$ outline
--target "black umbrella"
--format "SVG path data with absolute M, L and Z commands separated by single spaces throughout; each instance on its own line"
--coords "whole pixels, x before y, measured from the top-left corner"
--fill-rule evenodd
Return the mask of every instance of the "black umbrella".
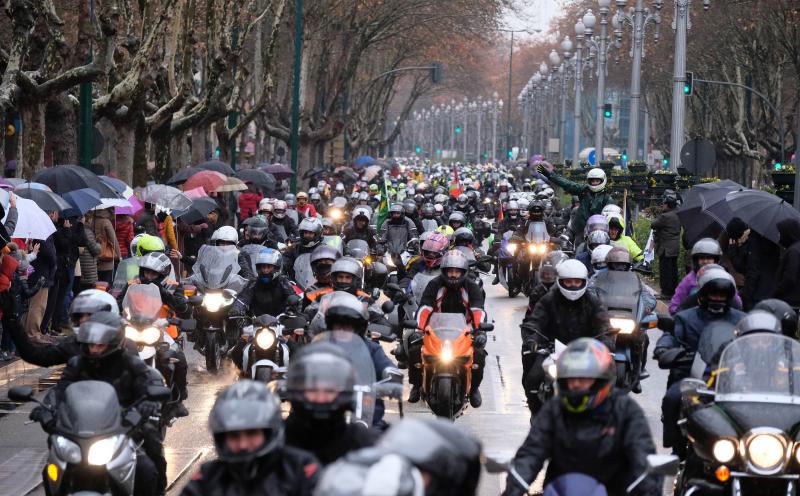
M 45 184 L 51 188 L 53 192 L 61 194 L 80 189 L 89 188 L 98 192 L 101 198 L 121 198 L 121 196 L 111 187 L 100 179 L 100 177 L 87 169 L 76 165 L 60 165 L 47 168 L 36 174 L 31 180 Z
M 695 208 L 693 207 L 707 208 L 711 205 L 719 201 L 724 200 L 726 194 L 730 192 L 745 189 L 744 186 L 728 179 L 724 180 L 699 184 L 692 186 L 686 194 L 684 199 L 683 206 L 687 208 Z
M 205 220 L 208 214 L 209 213 L 220 208 L 216 201 L 209 197 L 203 197 L 192 200 L 192 205 L 182 213 L 177 213 L 177 217 L 181 218 L 185 223 L 190 224 L 200 221 Z
M 210 160 L 197 165 L 193 168 L 200 170 L 210 170 L 214 171 L 219 172 L 227 176 L 233 176 L 235 172 L 230 165 L 224 162 L 217 160 Z
M 180 170 L 166 181 L 166 184 L 171 185 L 181 184 L 187 180 L 191 175 L 200 170 L 194 167 L 186 167 Z
M 772 194 L 765 191 L 748 189 L 741 191 L 735 191 L 727 194 L 724 202 L 718 202 L 707 210 L 725 224 L 736 216 L 747 224 L 749 228 L 775 243 L 779 242 L 779 233 L 776 226 L 778 222 L 790 218 L 800 220 L 800 213 L 791 204 Z
M 236 172 L 235 176 L 245 182 L 250 182 L 258 187 L 269 190 L 274 190 L 277 184 L 277 181 L 273 175 L 258 169 L 243 169 Z
M 34 201 L 40 208 L 46 212 L 50 212 L 55 211 L 62 212 L 69 209 L 74 209 L 70 203 L 57 194 L 47 191 L 39 189 L 27 188 L 22 187 L 14 191 L 14 193 L 21 197 Z
M 259 167 L 259 169 L 271 174 L 277 179 L 287 179 L 294 175 L 293 170 L 288 166 L 283 164 L 277 163 L 265 165 Z
M 696 207 L 688 208 L 684 205 L 678 210 L 677 214 L 684 230 L 684 236 L 687 242 L 691 246 L 698 240 L 704 237 L 708 237 L 717 238 L 722 231 L 723 227 L 718 220 L 700 207 Z

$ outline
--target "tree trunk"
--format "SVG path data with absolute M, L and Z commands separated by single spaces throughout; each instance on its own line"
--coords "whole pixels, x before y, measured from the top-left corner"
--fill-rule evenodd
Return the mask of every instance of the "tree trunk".
M 138 114 L 136 121 L 136 125 L 134 133 L 133 163 L 132 170 L 133 173 L 131 186 L 145 186 L 149 177 L 148 168 L 149 151 L 148 146 L 149 139 L 143 114 Z
M 18 159 L 18 168 L 22 168 L 22 177 L 29 179 L 37 172 L 43 168 L 44 160 L 45 130 L 45 103 L 34 103 L 21 108 L 22 128 L 22 135 L 21 133 L 22 147 L 21 154 Z
M 206 126 L 200 126 L 192 128 L 191 153 L 191 164 L 194 165 L 199 164 L 207 160 L 208 155 L 207 150 L 207 136 L 208 130 Z
M 67 164 L 77 164 L 78 160 L 77 153 L 77 131 L 78 127 L 75 110 L 71 104 L 68 96 L 64 93 L 47 103 L 45 115 L 45 130 L 51 146 L 54 165 Z
M 175 165 L 175 169 L 177 170 L 186 166 L 189 165 L 190 158 L 189 153 L 188 146 L 186 142 L 186 132 L 182 132 L 177 135 L 173 136 L 171 142 L 171 163 Z
M 215 128 L 218 143 L 217 147 L 219 150 L 219 155 L 218 160 L 229 163 L 230 159 L 230 150 L 232 142 L 230 139 L 230 134 L 226 122 L 226 117 L 217 121 Z
M 304 174 L 313 168 L 313 158 L 315 157 L 316 143 L 314 142 L 305 141 L 301 139 L 298 153 L 297 187 L 298 191 L 307 189 L 309 182 L 303 178 Z
M 120 125 L 116 127 L 117 134 L 116 147 L 116 166 L 115 170 L 120 179 L 131 185 L 134 178 L 134 168 L 136 131 L 135 127 L 126 125 Z

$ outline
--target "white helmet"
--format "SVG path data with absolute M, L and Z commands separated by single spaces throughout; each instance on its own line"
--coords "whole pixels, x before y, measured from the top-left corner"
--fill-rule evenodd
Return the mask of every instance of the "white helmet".
M 548 197 L 548 198 L 552 198 L 554 195 L 554 191 L 552 188 L 548 187 L 547 187 L 542 190 L 542 193 Z
M 601 214 L 609 218 L 613 215 L 617 215 L 622 216 L 622 208 L 614 204 L 609 204 L 604 207 Z
M 592 168 L 587 175 L 587 183 L 594 179 L 600 179 L 601 181 L 599 185 L 594 185 L 589 184 L 589 187 L 592 192 L 600 192 L 605 188 L 607 181 L 606 175 L 602 168 Z
M 105 291 L 94 289 L 87 289 L 77 294 L 73 299 L 69 309 L 70 317 L 74 314 L 92 314 L 96 312 L 105 311 L 111 312 L 116 315 L 120 315 L 118 303 L 114 297 Z
M 563 296 L 569 300 L 575 301 L 582 297 L 586 291 L 588 278 L 588 271 L 585 265 L 581 262 L 575 259 L 571 259 L 560 263 L 557 267 L 558 278 L 556 282 L 559 290 Z M 579 279 L 583 281 L 582 286 L 578 289 L 565 288 L 562 284 L 562 279 Z
M 612 248 L 612 246 L 604 244 L 596 247 L 591 253 L 591 260 L 592 266 L 596 269 L 600 268 L 605 267 L 606 260 L 606 256 Z
M 212 245 L 219 241 L 223 241 L 238 244 L 238 234 L 235 228 L 231 226 L 222 226 L 215 231 L 212 235 L 210 241 Z
M 273 210 L 273 206 L 269 199 L 265 198 L 259 201 L 258 210 L 262 211 L 266 210 L 272 212 Z

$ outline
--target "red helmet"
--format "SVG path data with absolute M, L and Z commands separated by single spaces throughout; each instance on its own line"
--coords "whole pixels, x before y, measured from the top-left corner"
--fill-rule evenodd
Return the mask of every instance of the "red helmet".
M 449 246 L 449 242 L 448 237 L 440 233 L 432 233 L 424 242 L 422 248 L 422 254 L 426 265 L 431 268 L 438 267 L 441 261 L 443 255 Z

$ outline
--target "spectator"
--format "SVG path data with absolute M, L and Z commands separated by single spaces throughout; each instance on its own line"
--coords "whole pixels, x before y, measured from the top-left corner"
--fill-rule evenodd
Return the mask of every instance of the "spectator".
M 126 258 L 130 255 L 129 248 L 134 236 L 133 218 L 128 215 L 116 215 L 115 231 L 121 258 Z
M 79 255 L 79 260 L 80 278 L 76 277 L 75 283 L 73 286 L 73 295 L 83 290 L 94 287 L 98 279 L 97 257 L 100 255 L 100 246 L 97 242 L 93 231 L 85 224 L 83 226 L 86 238 L 86 246 L 81 248 Z M 123 245 L 120 244 L 120 251 L 122 252 Z M 132 221 L 129 224 L 132 232 Z M 124 246 L 127 253 L 128 246 Z
M 156 219 L 155 204 L 144 202 L 144 209 L 139 214 L 136 220 L 136 225 L 143 229 L 144 233 L 156 236 L 160 236 L 158 225 Z
M 95 211 L 93 222 L 93 230 L 98 243 L 100 244 L 100 253 L 97 264 L 98 274 L 98 280 L 107 282 L 110 285 L 113 281 L 113 276 L 114 264 L 121 259 L 119 245 L 117 241 L 116 233 L 112 224 L 111 220 L 113 214 L 111 209 L 104 209 Z
M 733 218 L 726 227 L 728 241 L 723 247 L 723 253 L 730 261 L 735 271 L 744 276 L 743 284 L 740 292 L 744 310 L 749 311 L 759 302 L 772 296 L 776 274 L 780 260 L 780 251 L 778 246 L 751 229 L 745 222 L 738 218 Z
M 238 198 L 239 216 L 240 220 L 243 221 L 255 215 L 258 210 L 258 204 L 261 199 L 263 199 L 263 195 L 257 191 L 257 189 L 255 185 L 251 183 L 247 183 L 248 190 L 241 193 Z
M 676 212 L 677 198 L 671 195 L 665 196 L 663 202 L 663 211 L 655 220 L 651 226 L 654 236 L 655 252 L 659 259 L 659 277 L 662 299 L 671 300 L 674 295 L 678 282 L 678 268 L 677 263 L 680 245 L 681 224 Z
M 35 240 L 34 247 L 38 243 L 39 247 L 34 259 L 29 258 L 33 271 L 28 278 L 28 284 L 39 288 L 29 301 L 29 306 L 25 321 L 25 332 L 34 343 L 40 343 L 47 340 L 43 338 L 42 325 L 47 305 L 50 289 L 54 284 L 56 273 L 57 258 L 53 239 L 54 235 L 50 235 L 46 240 Z M 49 216 L 55 223 L 58 219 L 58 212 L 49 212 Z
M 777 275 L 778 279 L 773 296 L 784 301 L 794 307 L 800 306 L 800 222 L 794 219 L 785 219 L 778 222 L 776 226 L 780 235 L 779 242 L 786 250 L 781 257 Z

